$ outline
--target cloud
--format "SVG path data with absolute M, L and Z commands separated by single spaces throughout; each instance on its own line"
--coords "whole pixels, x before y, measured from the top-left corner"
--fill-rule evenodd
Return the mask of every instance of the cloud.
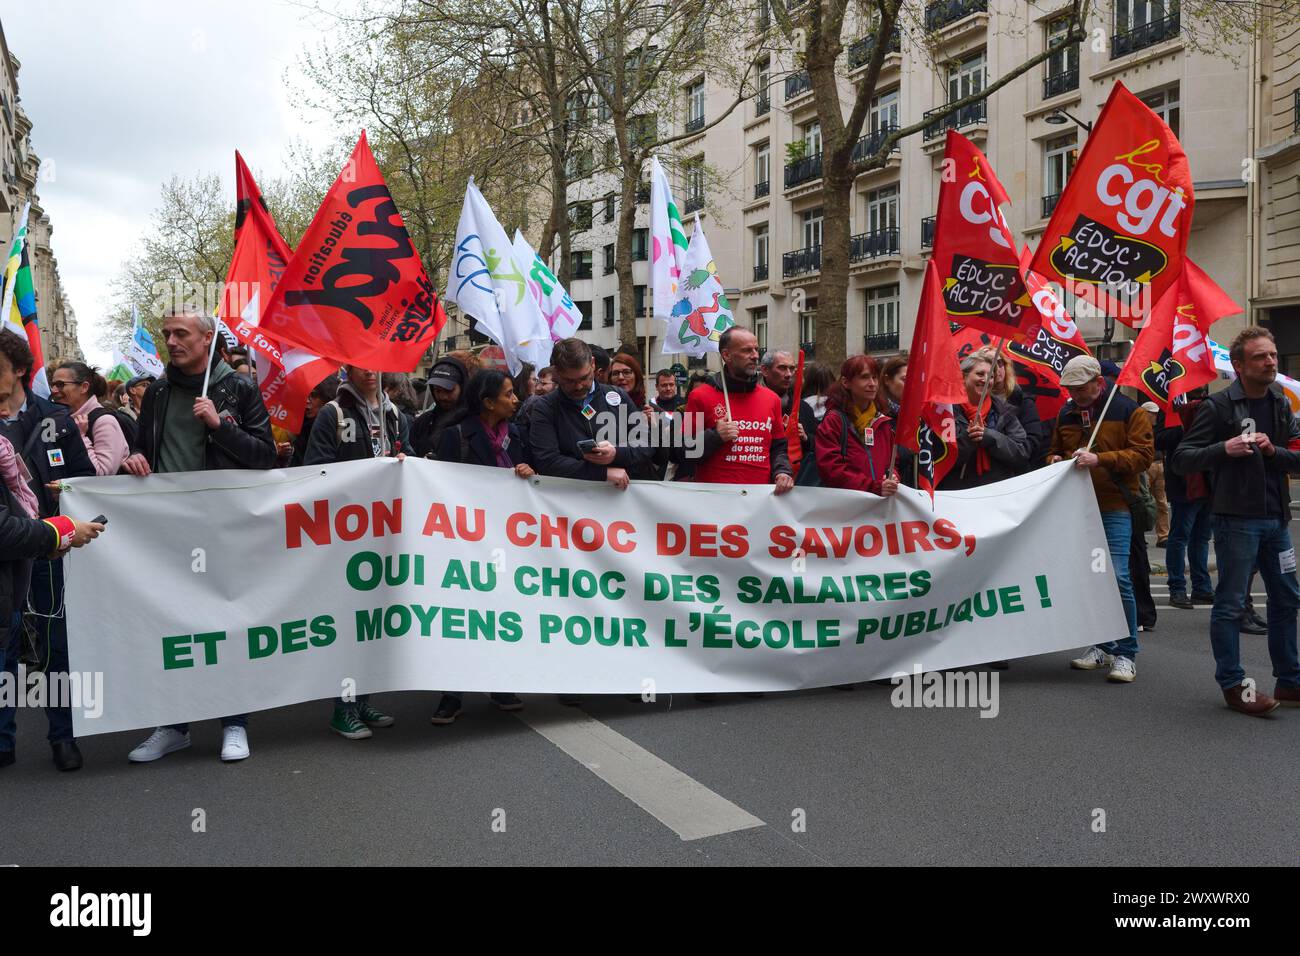
M 268 177 L 283 174 L 287 147 L 297 137 L 313 144 L 328 142 L 331 129 L 304 119 L 284 83 L 300 52 L 320 44 L 332 20 L 284 0 L 191 0 L 178 4 L 124 0 L 115 3 L 65 2 L 17 5 L 6 10 L 3 25 L 9 49 L 20 61 L 19 90 L 23 106 L 33 124 L 32 145 L 46 166 L 38 192 L 54 226 L 53 247 L 77 318 L 83 349 L 97 356 L 99 325 L 112 278 L 148 222 L 162 183 L 173 177 L 218 172 L 234 195 L 233 154 L 238 147 L 258 172 Z

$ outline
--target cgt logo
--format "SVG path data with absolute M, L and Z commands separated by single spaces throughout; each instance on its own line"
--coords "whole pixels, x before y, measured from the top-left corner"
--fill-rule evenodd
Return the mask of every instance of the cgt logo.
M 1166 349 L 1161 355 L 1160 361 L 1152 361 L 1142 373 L 1141 379 L 1145 388 L 1163 402 L 1168 402 L 1171 386 L 1187 374 L 1187 367 Z
M 56 893 L 51 898 L 50 925 L 57 928 L 77 928 L 128 927 L 136 937 L 151 935 L 151 893 L 82 893 L 75 884 L 68 893 Z

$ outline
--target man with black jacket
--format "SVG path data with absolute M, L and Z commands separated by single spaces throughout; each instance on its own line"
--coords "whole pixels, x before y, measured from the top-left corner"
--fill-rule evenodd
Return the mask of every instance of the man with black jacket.
M 1 430 L 22 457 L 32 477 L 30 486 L 39 504 L 38 518 L 47 519 L 59 515 L 58 483 L 65 478 L 94 476 L 95 470 L 79 430 L 69 415 L 69 408 L 27 391 L 34 360 L 26 340 L 11 331 L 0 332 L 0 347 L 17 376 L 6 407 L 12 411 L 0 426 Z M 65 687 L 68 668 L 68 636 L 63 612 L 64 574 L 61 557 L 38 558 L 32 564 L 29 589 L 23 596 L 16 596 L 18 610 L 30 603 L 32 621 L 44 643 L 45 659 L 42 663 L 52 687 L 62 680 Z M 52 701 L 45 708 L 48 725 L 48 738 L 56 767 L 63 772 L 79 769 L 84 761 L 73 735 L 69 701 Z
M 224 469 L 269 469 L 275 466 L 277 452 L 269 417 L 256 382 L 237 374 L 220 357 L 213 358 L 206 396 L 202 394 L 211 342 L 216 332 L 214 319 L 194 311 L 176 309 L 165 317 L 162 332 L 171 358 L 162 378 L 150 385 L 143 399 L 135 451 L 122 466 L 131 474 L 143 477 L 151 474 Z M 191 745 L 187 724 L 159 728 L 127 756 L 131 762 L 149 762 Z M 223 736 L 222 761 L 237 761 L 249 756 L 245 714 L 222 718 Z
M 1297 583 L 1296 554 L 1289 532 L 1288 474 L 1300 474 L 1300 427 L 1280 389 L 1274 388 L 1279 358 L 1271 332 L 1258 327 L 1247 327 L 1233 341 L 1229 354 L 1238 378 L 1230 386 L 1202 402 L 1193 422 L 1173 456 L 1174 471 L 1184 476 L 1200 471 L 1213 472 L 1212 519 L 1219 579 L 1209 628 L 1216 665 L 1216 677 L 1229 708 L 1253 716 L 1267 715 L 1281 704 L 1300 707 L 1300 660 L 1297 656 L 1297 610 L 1300 606 L 1300 587 Z M 1267 593 L 1268 646 L 1276 684 L 1272 697 L 1256 690 L 1253 681 L 1246 680 L 1239 653 L 1239 625 L 1248 581 L 1256 562 Z
M 620 422 L 632 423 L 632 416 L 642 415 L 642 410 L 634 407 L 629 396 L 619 388 L 597 382 L 591 348 L 579 339 L 569 338 L 554 345 L 551 361 L 557 388 L 534 404 L 530 412 L 528 439 L 532 464 L 538 474 L 609 483 L 626 490 L 632 475 L 645 473 L 652 463 L 654 450 L 648 442 L 644 447 L 617 445 L 607 440 L 596 441 L 599 433 L 618 432 Z M 588 440 L 596 443 L 585 451 L 578 444 Z

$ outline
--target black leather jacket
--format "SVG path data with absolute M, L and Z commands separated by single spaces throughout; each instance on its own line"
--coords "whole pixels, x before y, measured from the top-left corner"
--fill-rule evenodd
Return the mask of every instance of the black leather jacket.
M 205 470 L 230 469 L 270 469 L 276 465 L 276 448 L 269 417 L 256 384 L 246 377 L 234 374 L 210 385 L 209 394 L 222 421 L 219 428 L 206 431 Z M 143 398 L 135 451 L 145 455 L 152 470 L 157 470 L 164 421 L 172 386 L 165 376 L 150 385 Z

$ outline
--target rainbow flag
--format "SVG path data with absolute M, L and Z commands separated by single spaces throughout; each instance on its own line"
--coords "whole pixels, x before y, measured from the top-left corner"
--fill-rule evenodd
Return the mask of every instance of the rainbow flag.
M 49 392 L 39 326 L 37 319 L 35 295 L 27 243 L 27 223 L 30 202 L 24 209 L 20 225 L 12 243 L 4 274 L 3 306 L 0 311 L 4 316 L 4 327 L 26 337 L 34 359 L 30 387 L 39 396 L 49 398 Z

